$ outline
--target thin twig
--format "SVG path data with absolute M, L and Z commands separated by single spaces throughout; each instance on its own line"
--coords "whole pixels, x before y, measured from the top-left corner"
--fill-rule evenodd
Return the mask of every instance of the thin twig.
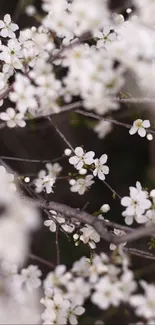
M 0 156 L 1 159 L 7 160 L 20 161 L 32 163 L 51 163 L 56 162 L 62 159 L 63 157 L 64 159 L 64 155 L 58 158 L 56 158 L 52 160 L 43 160 L 35 159 L 31 159 L 16 157 L 4 156 Z
M 147 252 L 143 251 L 133 248 L 124 248 L 124 251 L 127 252 L 128 252 L 133 255 L 141 257 L 146 259 L 155 260 L 155 255 Z
M 54 263 L 49 262 L 46 260 L 42 258 L 37 256 L 37 255 L 31 253 L 30 255 L 29 253 L 29 258 L 37 261 L 53 269 L 53 267 L 54 269 L 56 265 L 52 264 Z
M 75 112 L 81 115 L 88 117 L 93 118 L 97 120 L 101 121 L 101 119 L 105 121 L 107 121 L 113 124 L 114 124 L 125 127 L 126 128 L 130 129 L 133 125 L 121 122 L 110 118 L 111 117 L 106 117 L 98 116 L 97 114 L 91 113 L 78 109 L 76 110 L 75 111 Z M 155 134 L 155 130 L 149 129 L 148 127 L 147 131 L 153 134 Z
M 54 123 L 52 122 L 51 117 L 49 117 L 47 118 L 50 123 L 52 126 L 53 127 L 54 127 L 59 136 L 60 136 L 70 149 L 74 152 L 74 149 L 70 143 L 66 138 L 64 135 Z
M 121 200 L 121 196 L 108 184 L 105 180 L 101 181 L 106 185 L 113 194 Z
M 57 265 L 61 264 L 60 263 L 60 255 L 59 240 L 59 227 L 60 226 L 56 225 L 56 240 L 55 241 L 56 245 L 56 249 L 57 261 Z

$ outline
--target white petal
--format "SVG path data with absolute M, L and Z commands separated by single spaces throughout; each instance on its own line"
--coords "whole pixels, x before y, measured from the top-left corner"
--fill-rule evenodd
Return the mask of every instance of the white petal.
M 7 123 L 8 127 L 13 128 L 17 125 L 16 124 L 14 120 L 9 120 Z
M 0 29 L 4 27 L 5 25 L 3 21 L 1 19 L 0 21 Z
M 109 175 L 109 167 L 107 166 L 102 166 L 101 170 L 102 170 L 103 173 L 107 175 L 108 173 Z
M 82 157 L 84 153 L 83 149 L 80 147 L 76 147 L 75 152 L 75 153 L 78 157 Z
M 14 118 L 15 116 L 15 110 L 13 108 L 9 107 L 9 109 L 8 107 L 6 111 L 10 118 Z
M 132 129 L 129 130 L 129 134 L 132 135 L 136 133 L 138 129 L 138 128 L 134 126 L 130 128 Z
M 98 172 L 98 178 L 101 180 L 105 180 L 105 176 L 103 172 L 100 170 Z
M 133 217 L 131 216 L 126 216 L 125 218 L 125 222 L 127 225 L 131 225 L 133 222 Z
M 8 121 L 10 119 L 7 113 L 4 112 L 0 114 L 0 119 L 6 121 Z
M 150 121 L 148 120 L 144 120 L 142 124 L 143 127 L 145 128 L 149 128 L 150 126 Z
M 141 126 L 138 130 L 138 133 L 141 137 L 145 137 L 146 135 L 146 130 L 142 127 Z
M 6 14 L 4 17 L 4 21 L 8 26 L 11 22 L 11 18 L 9 14 Z
M 123 197 L 121 200 L 121 205 L 126 207 L 130 205 L 132 201 L 130 197 Z
M 77 315 L 81 315 L 85 312 L 85 308 L 81 306 L 77 306 L 74 310 L 75 314 Z
M 78 323 L 76 316 L 73 314 L 71 314 L 69 318 L 69 321 L 71 325 L 77 325 Z
M 4 28 L 4 29 L 1 30 L 1 36 L 5 38 L 8 37 L 8 30 Z
M 108 156 L 105 154 L 104 154 L 99 158 L 101 159 L 99 159 L 101 164 L 105 164 L 107 162 Z
M 79 162 L 79 158 L 76 156 L 72 156 L 74 157 L 69 158 L 69 163 L 73 165 L 75 165 Z

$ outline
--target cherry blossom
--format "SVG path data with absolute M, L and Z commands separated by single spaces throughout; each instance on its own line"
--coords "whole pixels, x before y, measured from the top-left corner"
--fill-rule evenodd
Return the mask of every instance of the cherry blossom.
M 17 279 L 20 281 L 21 285 L 22 285 L 26 286 L 27 290 L 32 291 L 37 288 L 41 286 L 41 282 L 40 278 L 42 274 L 42 273 L 38 268 L 36 265 L 29 265 L 27 269 L 24 269 L 24 267 L 21 271 L 21 274 L 17 275 Z
M 48 227 L 49 227 L 49 228 L 51 232 L 55 232 L 57 227 L 56 228 L 57 222 L 66 232 L 71 233 L 74 231 L 75 227 L 72 223 L 67 224 L 67 220 L 66 222 L 65 219 L 61 214 L 57 214 L 55 211 L 51 210 L 49 212 L 51 213 L 52 219 L 51 219 L 44 221 L 44 225 Z M 54 221 L 53 219 L 55 219 L 55 223 Z
M 94 160 L 95 168 L 93 172 L 94 177 L 95 176 L 99 176 L 97 177 L 101 180 L 105 180 L 105 174 L 106 176 L 109 172 L 109 167 L 105 165 L 103 165 L 107 162 L 108 156 L 105 154 L 104 154 L 99 158 L 101 159 L 96 159 Z
M 144 291 L 144 294 L 139 294 L 131 296 L 129 302 L 130 300 L 131 307 L 132 305 L 135 309 L 137 315 L 140 316 L 141 316 L 147 319 L 155 318 L 155 308 L 154 306 L 155 302 L 154 298 L 155 292 L 155 287 L 152 283 L 152 285 L 150 285 L 144 281 L 140 281 L 141 285 Z
M 83 149 L 80 147 L 76 147 L 75 150 L 75 156 L 73 156 L 70 158 L 69 159 L 69 163 L 73 165 L 74 165 L 74 167 L 78 170 L 82 169 L 82 168 L 84 164 L 89 165 L 91 165 L 94 161 L 93 156 L 94 158 L 95 153 L 92 151 L 90 151 L 86 153 L 84 153 Z
M 132 135 L 136 133 L 137 131 L 139 135 L 139 136 L 144 137 L 146 136 L 146 131 L 145 129 L 150 127 L 150 121 L 148 120 L 144 120 L 144 121 L 140 119 L 136 119 L 138 120 L 134 121 L 133 125 L 129 131 L 130 135 Z
M 140 183 L 138 182 L 136 182 L 136 187 L 129 187 L 130 193 L 130 197 L 123 197 L 121 200 L 121 202 L 122 206 L 126 207 L 126 209 L 123 213 L 123 214 L 125 218 L 125 222 L 129 225 L 131 225 L 133 222 L 134 218 L 139 223 L 144 223 L 148 220 L 147 219 L 144 214 L 145 211 L 151 207 L 151 202 L 148 198 L 148 192 L 144 190 L 142 190 L 142 187 Z
M 9 14 L 6 14 L 4 17 L 4 21 L 0 20 L 0 27 L 1 31 L 0 32 L 1 36 L 5 38 L 7 37 L 11 38 L 15 38 L 15 34 L 14 32 L 19 29 L 18 25 L 14 23 L 12 23 L 11 18 Z
M 71 187 L 71 189 L 70 187 L 71 192 L 77 192 L 81 195 L 83 195 L 91 186 L 94 182 L 93 177 L 92 175 L 88 175 L 84 178 L 78 178 L 77 180 L 71 179 L 69 183 L 70 183 Z
M 12 128 L 16 127 L 14 126 L 25 127 L 26 123 L 24 120 L 24 115 L 21 113 L 16 113 L 16 112 L 13 108 L 9 107 L 10 108 L 7 108 L 6 112 L 0 113 L 0 119 L 4 121 L 6 121 L 7 126 L 11 128 Z
M 48 194 L 52 192 L 53 192 L 53 186 L 55 182 L 56 178 L 49 174 L 47 174 L 45 170 L 41 170 L 38 175 L 38 177 L 34 182 L 34 183 L 36 187 L 36 192 L 39 193 L 43 191 L 44 188 L 46 192 Z

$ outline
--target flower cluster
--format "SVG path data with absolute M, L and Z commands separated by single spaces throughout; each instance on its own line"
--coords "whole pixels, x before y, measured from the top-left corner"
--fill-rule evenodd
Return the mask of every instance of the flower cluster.
M 62 168 L 58 163 L 54 163 L 53 165 L 48 163 L 46 166 L 47 171 L 45 170 L 40 170 L 40 172 L 38 174 L 38 178 L 34 180 L 34 183 L 36 187 L 36 192 L 39 193 L 45 190 L 47 194 L 53 192 L 53 185 L 55 184 L 57 176 L 58 176 L 62 169 Z
M 80 147 L 76 147 L 74 151 L 75 155 L 69 158 L 69 163 L 75 167 L 78 170 L 79 174 L 84 175 L 87 173 L 87 169 L 91 169 L 89 170 L 93 172 L 93 175 L 88 175 L 84 178 L 77 178 L 77 180 L 73 179 L 72 178 L 69 182 L 71 186 L 71 191 L 73 192 L 77 192 L 81 195 L 83 195 L 88 188 L 94 183 L 93 176 L 97 176 L 100 180 L 105 180 L 105 174 L 106 176 L 109 172 L 109 167 L 104 164 L 107 162 L 108 156 L 104 154 L 98 159 L 99 158 L 94 159 L 95 153 L 96 152 L 90 151 L 85 153 L 83 149 Z
M 125 218 L 125 223 L 129 225 L 133 224 L 134 219 L 137 223 L 144 223 L 149 224 L 154 223 L 155 217 L 155 211 L 154 207 L 155 201 L 155 192 L 154 188 L 150 193 L 146 190 L 143 190 L 141 185 L 138 181 L 135 188 L 132 186 L 129 188 L 130 192 L 130 196 L 123 197 L 121 200 L 121 204 L 126 208 L 122 214 Z
M 109 258 L 103 253 L 100 255 L 94 255 L 92 261 L 84 257 L 74 263 L 71 271 L 67 272 L 64 265 L 57 266 L 54 272 L 50 272 L 44 282 L 45 297 L 41 301 L 45 306 L 45 311 L 42 315 L 42 319 L 44 320 L 44 324 L 48 323 L 57 322 L 57 324 L 63 323 L 66 324 L 68 320 L 70 324 L 77 324 L 76 317 L 83 314 L 85 310 L 83 305 L 87 299 L 88 299 L 92 291 L 91 301 L 103 310 L 107 309 L 111 306 L 116 306 L 120 305 L 121 301 L 128 301 L 128 300 L 137 287 L 136 283 L 134 280 L 133 273 L 128 268 L 124 266 L 123 261 L 120 270 L 118 267 L 111 264 Z
M 31 235 L 33 231 L 38 230 L 41 224 L 38 212 L 28 199 L 22 197 L 19 191 L 13 174 L 9 174 L 3 166 L 0 166 L 0 180 L 1 184 L 0 195 L 0 203 L 1 201 L 0 210 L 0 227 L 1 231 L 0 244 L 0 284 L 1 288 L 0 301 L 0 307 L 1 321 L 5 324 L 12 322 L 13 323 L 36 323 L 40 321 L 39 292 L 30 293 L 34 288 L 38 288 L 41 284 L 40 277 L 41 273 L 36 266 L 31 265 L 26 269 L 22 269 L 21 268 L 27 259 L 31 242 Z M 18 274 L 18 268 L 20 268 L 22 273 Z M 7 301 L 7 312 L 5 307 Z

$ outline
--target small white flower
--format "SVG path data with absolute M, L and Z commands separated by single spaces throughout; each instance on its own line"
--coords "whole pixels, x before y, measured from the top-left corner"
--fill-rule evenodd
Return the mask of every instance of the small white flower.
M 78 277 L 73 280 L 75 281 L 70 281 L 67 286 L 68 291 L 67 295 L 66 295 L 68 299 L 72 301 L 73 304 L 78 305 L 83 305 L 86 298 L 89 297 L 90 291 L 90 284 L 87 282 L 81 277 Z
M 99 176 L 97 177 L 101 180 L 105 180 L 105 174 L 106 176 L 109 172 L 109 167 L 105 165 L 103 165 L 107 162 L 108 156 L 105 154 L 104 154 L 99 158 L 101 159 L 96 159 L 94 160 L 95 166 L 95 170 L 94 168 L 93 175 L 95 176 Z
M 86 226 L 80 229 L 81 235 L 79 235 L 79 239 L 85 244 L 87 244 L 88 243 L 91 248 L 94 249 L 96 248 L 96 242 L 97 244 L 100 240 L 100 237 L 96 231 L 95 232 L 94 228 L 88 225 L 86 225 Z
M 143 288 L 145 292 L 145 294 L 144 295 L 140 294 L 131 296 L 129 301 L 131 305 L 131 306 L 135 307 L 135 311 L 137 316 L 143 317 L 147 319 L 155 318 L 155 286 L 153 285 L 148 284 L 144 281 L 140 281 L 141 285 Z
M 36 13 L 36 9 L 35 6 L 31 5 L 28 5 L 25 10 L 26 14 L 31 17 L 32 15 L 33 17 Z
M 10 108 L 7 108 L 6 112 L 4 112 L 0 113 L 0 119 L 4 121 L 6 121 L 8 127 L 13 128 L 17 126 L 21 127 L 25 127 L 26 123 L 24 120 L 24 115 L 21 113 L 16 113 L 16 112 L 13 108 L 9 107 Z
M 72 185 L 70 189 L 73 192 L 77 192 L 81 195 L 83 195 L 90 186 L 94 183 L 93 178 L 93 176 L 92 175 L 88 175 L 84 178 L 80 178 L 76 180 L 70 180 L 70 184 Z
M 118 236 L 122 236 L 126 234 L 125 233 L 123 230 L 115 229 L 114 227 L 114 235 Z M 109 250 L 115 250 L 117 247 L 115 244 L 111 243 L 109 248 L 111 249 Z M 128 243 L 126 242 L 119 244 L 119 246 L 123 247 Z
M 136 182 L 136 187 L 131 187 L 129 188 L 130 192 L 130 197 L 124 197 L 121 199 L 121 203 L 126 209 L 122 214 L 125 218 L 125 220 L 126 224 L 131 225 L 133 222 L 134 217 L 135 219 L 138 223 L 146 223 L 147 221 L 147 219 L 145 215 L 144 214 L 145 211 L 151 207 L 151 202 L 148 198 L 148 192 L 143 190 L 141 184 L 138 182 Z
M 100 308 L 104 310 L 105 310 L 111 305 L 115 306 L 115 307 L 119 306 L 120 302 L 121 301 L 123 297 L 123 293 L 121 291 L 120 283 L 118 282 L 112 282 L 109 276 L 104 276 L 99 280 L 95 286 L 95 291 L 93 294 L 91 299 L 93 303 L 97 305 Z
M 0 27 L 1 31 L 0 32 L 1 36 L 5 38 L 7 37 L 11 38 L 15 38 L 15 34 L 14 32 L 19 29 L 18 25 L 14 23 L 12 23 L 11 18 L 9 14 L 6 14 L 4 17 L 4 21 L 0 20 Z
M 88 171 L 84 168 L 81 168 L 79 171 L 80 176 L 81 175 L 85 175 L 87 172 Z
M 110 206 L 107 204 L 103 204 L 100 209 L 103 213 L 107 213 L 110 209 Z
M 74 225 L 70 223 L 71 224 L 67 224 L 66 220 L 60 215 L 62 214 L 58 214 L 53 210 L 48 211 L 51 213 L 52 217 L 52 219 L 47 219 L 49 220 L 44 221 L 44 225 L 48 227 L 49 227 L 49 228 L 51 232 L 55 232 L 56 230 L 56 225 L 57 223 L 61 225 L 61 226 L 66 232 L 70 233 L 74 231 L 75 227 Z M 55 221 L 55 223 L 53 219 L 57 220 Z
M 149 141 L 153 140 L 153 135 L 149 133 L 148 135 L 147 133 L 147 138 Z
M 144 120 L 144 121 L 140 119 L 136 119 L 138 120 L 134 121 L 133 125 L 129 131 L 130 135 L 132 135 L 136 133 L 136 132 L 140 135 L 138 136 L 145 137 L 146 135 L 146 131 L 145 129 L 150 127 L 150 121 L 148 120 Z
M 74 156 L 70 158 L 69 159 L 69 163 L 73 165 L 74 165 L 74 167 L 78 170 L 80 170 L 83 166 L 84 164 L 89 165 L 91 165 L 94 161 L 93 156 L 94 158 L 95 153 L 92 151 L 90 151 L 86 153 L 84 153 L 83 149 L 80 147 L 76 147 L 75 150 L 75 156 Z
M 40 278 L 42 274 L 42 273 L 38 268 L 38 266 L 34 265 L 29 265 L 28 268 L 25 268 L 21 270 L 21 274 L 17 275 L 17 279 L 21 282 L 21 285 L 25 285 L 28 290 L 31 291 L 34 289 L 38 288 L 41 284 L 41 282 Z
M 103 139 L 106 135 L 112 131 L 112 127 L 113 127 L 111 122 L 107 121 L 103 120 L 105 119 L 100 119 L 102 120 L 98 122 L 94 129 L 94 130 L 97 134 L 99 139 Z
M 78 324 L 77 317 L 78 316 L 82 315 L 85 311 L 85 308 L 81 306 L 78 306 L 74 304 L 72 304 L 69 308 L 68 312 L 68 316 L 70 324 L 72 325 L 76 325 Z
M 59 174 L 62 170 L 62 168 L 59 163 L 56 163 L 52 164 L 48 163 L 45 165 L 50 175 L 54 177 L 58 176 Z
M 47 174 L 45 170 L 41 170 L 38 175 L 38 178 L 34 180 L 34 183 L 36 187 L 35 191 L 39 193 L 43 191 L 44 188 L 47 194 L 48 194 L 52 192 L 53 192 L 53 186 L 56 180 L 56 178 L 49 174 Z
M 70 156 L 72 152 L 71 149 L 67 148 L 66 148 L 64 152 L 64 153 L 66 156 Z

